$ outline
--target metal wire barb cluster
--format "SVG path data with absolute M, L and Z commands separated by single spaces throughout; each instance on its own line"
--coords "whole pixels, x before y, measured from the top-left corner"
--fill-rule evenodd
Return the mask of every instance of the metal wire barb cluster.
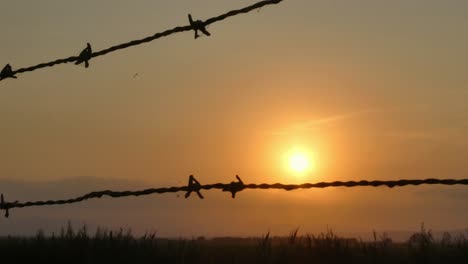
M 150 42 L 160 38 L 168 36 L 172 34 L 193 30 L 195 33 L 195 39 L 199 38 L 199 30 L 205 35 L 208 36 L 212 35 L 205 29 L 209 25 L 223 20 L 227 18 L 241 14 L 247 13 L 253 10 L 261 8 L 268 5 L 278 4 L 284 0 L 264 0 L 240 9 L 230 11 L 224 14 L 210 18 L 204 21 L 200 20 L 193 20 L 192 16 L 189 13 L 189 25 L 185 26 L 180 26 L 160 32 L 148 37 L 113 46 L 109 48 L 96 52 L 92 52 L 91 44 L 87 42 L 87 47 L 77 56 L 72 56 L 67 58 L 59 59 L 49 62 L 42 63 L 32 66 L 13 70 L 12 66 L 8 64 L 4 67 L 0 73 L 0 81 L 9 78 L 17 78 L 16 74 L 34 71 L 46 67 L 52 67 L 59 64 L 70 63 L 75 62 L 76 65 L 84 63 L 87 69 L 89 66 L 89 61 L 93 58 L 105 55 L 109 53 Z
M 109 190 L 92 192 L 79 197 L 63 200 L 34 201 L 21 203 L 17 201 L 11 202 L 6 202 L 3 194 L 1 194 L 0 209 L 5 211 L 5 217 L 9 217 L 9 210 L 13 208 L 21 208 L 35 206 L 39 206 L 56 205 L 78 203 L 90 199 L 101 198 L 105 196 L 116 198 L 132 196 L 141 196 L 155 194 L 186 192 L 185 198 L 189 198 L 192 193 L 196 193 L 200 199 L 205 199 L 201 192 L 203 190 L 209 190 L 218 189 L 224 192 L 230 192 L 232 197 L 235 198 L 237 193 L 247 189 L 280 189 L 288 191 L 300 189 L 322 188 L 333 187 L 353 187 L 368 186 L 373 187 L 386 186 L 390 188 L 411 185 L 432 185 L 436 184 L 443 185 L 468 185 L 468 179 L 422 179 L 409 180 L 405 179 L 392 181 L 343 181 L 326 182 L 295 184 L 283 184 L 279 183 L 271 184 L 245 184 L 237 174 L 236 176 L 237 180 L 227 184 L 219 183 L 203 185 L 192 175 L 189 175 L 188 186 L 155 188 L 133 191 L 113 191 Z

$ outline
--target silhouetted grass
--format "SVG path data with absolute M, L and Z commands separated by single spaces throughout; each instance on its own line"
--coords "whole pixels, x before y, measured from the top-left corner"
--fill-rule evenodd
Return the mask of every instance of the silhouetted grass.
M 272 237 L 269 231 L 260 238 L 224 238 L 206 239 L 202 237 L 195 239 L 166 239 L 158 238 L 155 233 L 148 233 L 140 237 L 133 236 L 130 230 L 120 229 L 116 231 L 98 228 L 94 235 L 89 235 L 86 225 L 75 231 L 69 223 L 59 234 L 45 235 L 43 231 L 38 231 L 35 237 L 21 238 L 8 237 L 0 239 L 0 253 L 1 263 L 244 263 L 402 263 L 468 263 L 468 233 L 453 235 L 446 233 L 439 239 L 435 239 L 431 231 L 422 226 L 420 231 L 413 234 L 406 243 L 394 243 L 386 233 L 380 234 L 374 233 L 374 240 L 369 242 L 356 239 L 338 237 L 332 230 L 316 235 L 309 234 L 299 237 L 299 228 L 292 231 L 288 237 Z

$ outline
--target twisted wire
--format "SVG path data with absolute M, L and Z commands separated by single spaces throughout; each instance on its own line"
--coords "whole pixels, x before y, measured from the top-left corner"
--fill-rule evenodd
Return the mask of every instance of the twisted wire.
M 27 202 L 5 202 L 2 193 L 2 200 L 0 204 L 0 210 L 5 210 L 5 216 L 8 217 L 8 210 L 14 208 L 21 208 L 35 206 L 43 206 L 69 204 L 82 202 L 86 200 L 100 198 L 107 196 L 113 198 L 118 198 L 132 196 L 142 196 L 146 195 L 183 192 L 187 193 L 185 197 L 188 198 L 192 192 L 196 193 L 203 199 L 200 193 L 201 190 L 211 190 L 218 189 L 227 192 L 231 192 L 234 199 L 235 194 L 246 189 L 279 189 L 289 191 L 300 189 L 322 188 L 335 187 L 359 187 L 368 186 L 373 187 L 386 186 L 390 188 L 412 185 L 468 185 L 468 179 L 420 179 L 410 180 L 406 179 L 391 181 L 369 181 L 365 180 L 359 181 L 342 181 L 294 184 L 283 184 L 279 183 L 271 184 L 244 184 L 241 179 L 237 176 L 238 182 L 209 184 L 203 185 L 199 184 L 191 174 L 188 186 L 153 188 L 143 190 L 131 191 L 114 191 L 108 190 L 92 192 L 79 197 L 69 199 L 61 200 L 33 201 Z
M 109 53 L 150 42 L 169 35 L 198 29 L 191 25 L 186 26 L 180 26 L 157 33 L 151 36 L 140 39 L 134 40 L 107 48 L 96 52 L 91 53 L 90 59 L 105 55 Z M 278 4 L 284 0 L 264 0 L 240 9 L 230 11 L 224 14 L 210 18 L 205 21 L 198 21 L 202 24 L 197 25 L 204 27 L 209 25 L 226 19 L 233 16 L 250 12 L 256 9 L 259 9 L 267 5 Z M 51 67 L 60 64 L 75 62 L 82 58 L 79 56 L 72 56 L 67 58 L 59 59 L 52 61 L 38 64 L 33 66 L 21 68 L 7 72 L 0 79 L 11 78 L 16 74 L 35 71 L 42 68 Z

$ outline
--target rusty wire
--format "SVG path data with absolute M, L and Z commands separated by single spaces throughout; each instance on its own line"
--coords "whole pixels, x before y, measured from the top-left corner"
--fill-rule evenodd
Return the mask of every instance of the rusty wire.
M 185 198 L 188 198 L 193 191 L 202 199 L 204 198 L 201 193 L 201 190 L 209 190 L 218 189 L 224 192 L 230 192 L 233 199 L 237 193 L 247 189 L 279 189 L 288 191 L 300 189 L 322 188 L 333 187 L 355 187 L 368 186 L 373 187 L 386 186 L 390 188 L 412 185 L 468 185 L 468 179 L 414 179 L 410 180 L 406 179 L 391 181 L 369 181 L 365 180 L 359 181 L 342 181 L 294 184 L 283 184 L 279 183 L 271 184 L 244 184 L 240 177 L 236 175 L 237 181 L 225 184 L 221 183 L 202 185 L 190 174 L 188 186 L 155 188 L 133 191 L 113 191 L 109 190 L 92 192 L 79 197 L 63 200 L 32 201 L 28 202 L 5 202 L 3 194 L 1 195 L 0 210 L 5 210 L 5 217 L 9 217 L 9 209 L 36 206 L 61 205 L 82 202 L 89 199 L 101 198 L 105 196 L 116 198 L 132 196 L 141 196 L 154 194 L 158 194 L 182 192 L 186 192 Z
M 223 20 L 227 18 L 241 14 L 244 14 L 256 9 L 259 9 L 267 5 L 278 4 L 284 0 L 264 0 L 240 9 L 230 11 L 224 14 L 210 18 L 204 21 L 200 20 L 193 20 L 191 15 L 189 13 L 189 25 L 184 26 L 180 26 L 160 32 L 148 37 L 113 46 L 103 50 L 92 52 L 91 45 L 87 42 L 87 47 L 77 56 L 73 56 L 39 64 L 33 66 L 21 68 L 13 70 L 10 64 L 7 64 L 0 73 L 0 81 L 7 78 L 16 78 L 16 74 L 34 71 L 46 67 L 52 67 L 59 64 L 76 62 L 75 64 L 85 63 L 87 69 L 89 65 L 89 60 L 113 52 L 153 41 L 160 38 L 168 36 L 175 33 L 179 33 L 193 30 L 195 33 L 195 39 L 199 37 L 198 32 L 199 31 L 208 36 L 211 34 L 206 30 L 206 26 Z

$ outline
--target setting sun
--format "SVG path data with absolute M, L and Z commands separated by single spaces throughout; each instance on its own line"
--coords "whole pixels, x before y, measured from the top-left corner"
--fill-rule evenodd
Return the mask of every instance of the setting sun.
M 295 173 L 302 173 L 306 172 L 310 170 L 312 166 L 312 161 L 310 156 L 308 153 L 301 151 L 294 151 L 288 155 L 287 162 L 287 167 L 292 171 Z
M 307 157 L 302 153 L 297 153 L 290 157 L 290 166 L 293 171 L 298 172 L 302 172 L 308 169 L 309 165 L 309 161 Z

